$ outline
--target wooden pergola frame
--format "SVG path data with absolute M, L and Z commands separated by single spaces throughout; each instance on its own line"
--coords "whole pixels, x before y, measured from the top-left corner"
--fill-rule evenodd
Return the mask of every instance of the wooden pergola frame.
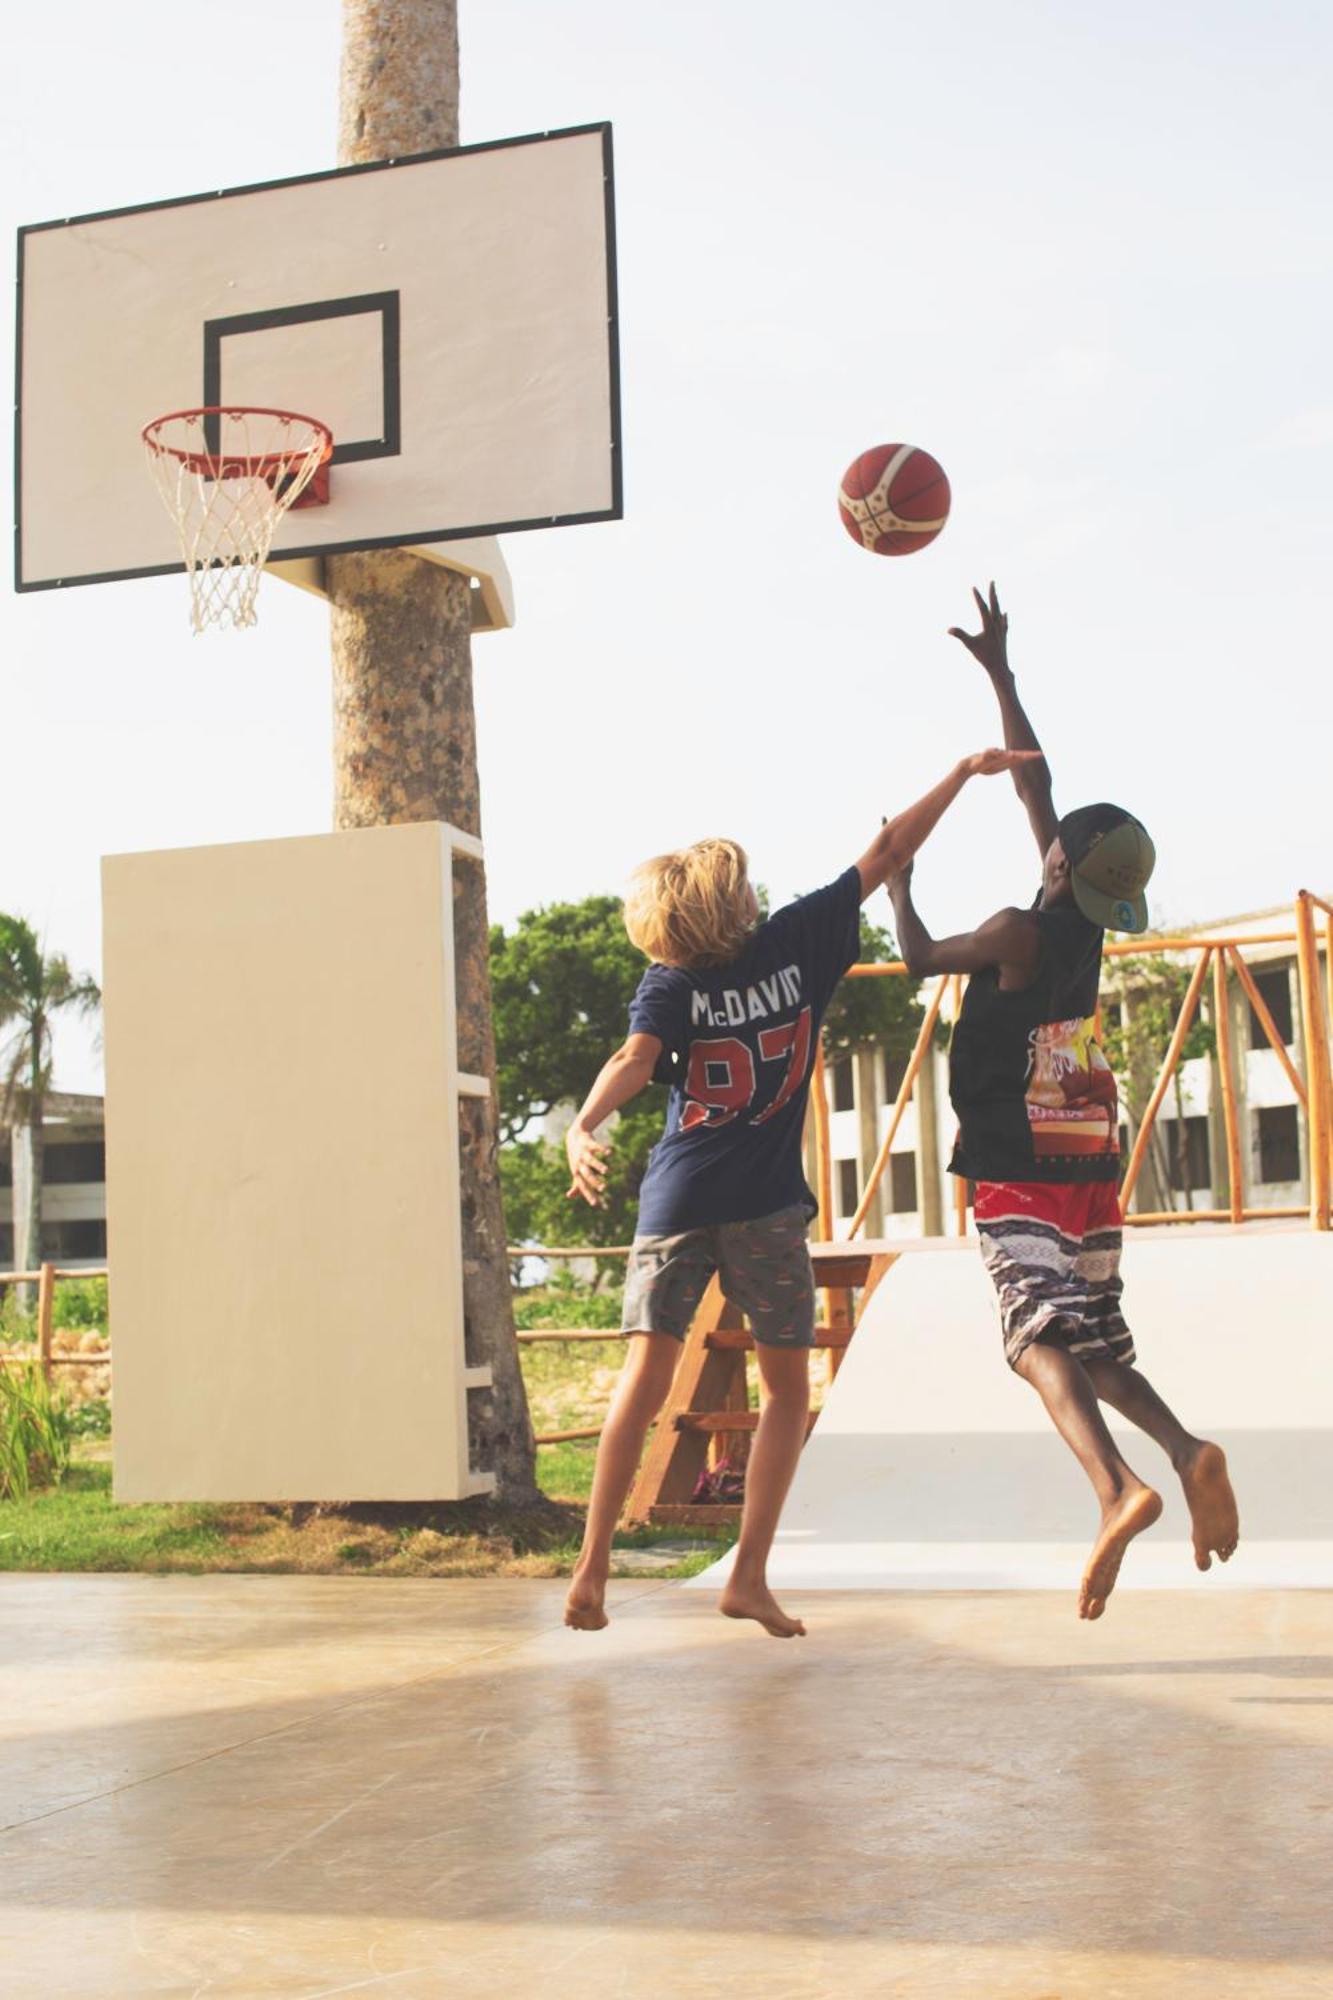
M 1308 1214 L 1313 1229 L 1329 1231 L 1333 1165 L 1333 1078 L 1330 1074 L 1330 978 L 1321 972 L 1317 912 L 1323 916 L 1325 967 L 1333 965 L 1333 905 L 1306 889 L 1295 900 L 1295 926 L 1291 931 L 1114 939 L 1103 948 L 1106 959 L 1197 954 L 1197 961 L 1122 1180 L 1121 1200 L 1126 1209 L 1137 1183 L 1160 1108 L 1175 1073 L 1210 969 L 1217 1025 L 1219 1067 L 1229 1175 L 1229 1206 L 1224 1209 L 1126 1213 L 1126 1225 L 1220 1221 L 1236 1222 Z M 1309 1208 L 1245 1208 L 1240 1143 L 1227 997 L 1228 974 L 1236 975 L 1268 1042 L 1280 1060 L 1307 1123 L 1310 1181 Z M 947 973 L 936 980 L 879 1149 L 848 1231 L 849 1240 L 858 1237 L 884 1173 L 948 993 L 952 1018 L 957 1018 L 963 984 L 959 975 Z M 1244 958 L 1246 948 L 1281 944 L 1296 947 L 1305 1062 L 1305 1078 L 1292 1060 Z M 818 1167 L 819 1237 L 827 1242 L 832 1236 L 832 1168 L 822 1052 L 817 1053 L 812 1099 Z M 852 966 L 847 977 L 906 977 L 906 964 L 897 961 Z M 960 1179 L 955 1184 L 956 1233 L 966 1234 L 967 1188 Z

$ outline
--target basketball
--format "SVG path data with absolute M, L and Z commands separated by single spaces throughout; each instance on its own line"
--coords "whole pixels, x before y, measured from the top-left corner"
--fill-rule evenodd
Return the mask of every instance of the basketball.
M 924 451 L 906 444 L 890 443 L 874 447 L 861 454 L 844 473 L 839 492 L 839 512 L 849 534 L 864 548 L 880 555 L 903 555 L 924 548 L 941 532 L 949 516 L 951 498 L 948 478 L 936 460 Z

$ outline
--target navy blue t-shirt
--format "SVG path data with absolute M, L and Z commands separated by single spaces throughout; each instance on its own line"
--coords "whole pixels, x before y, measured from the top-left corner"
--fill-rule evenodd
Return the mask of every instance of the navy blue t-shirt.
M 671 1086 L 665 1135 L 652 1152 L 640 1191 L 638 1235 L 670 1235 L 697 1227 L 749 1220 L 801 1203 L 813 1216 L 817 1206 L 805 1180 L 801 1154 L 804 1117 L 819 1026 L 835 987 L 858 955 L 861 882 L 854 866 L 831 884 L 782 908 L 761 924 L 738 957 L 724 966 L 691 970 L 654 964 L 646 971 L 630 1006 L 629 1032 L 652 1034 L 664 1045 L 655 1078 Z

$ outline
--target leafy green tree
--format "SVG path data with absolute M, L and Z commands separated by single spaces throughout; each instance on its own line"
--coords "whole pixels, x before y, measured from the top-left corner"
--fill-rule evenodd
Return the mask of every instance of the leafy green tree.
M 569 1175 L 563 1146 L 530 1134 L 530 1126 L 559 1106 L 580 1103 L 598 1070 L 627 1032 L 629 1004 L 646 962 L 627 937 L 619 898 L 598 895 L 522 914 L 511 933 L 495 926 L 491 935 L 491 968 L 502 1142 L 500 1164 L 509 1241 L 538 1241 L 556 1245 L 625 1243 L 632 1234 L 638 1195 L 649 1152 L 662 1133 L 666 1095 L 654 1088 L 624 1110 L 616 1124 L 605 1203 L 599 1210 L 567 1198 Z M 827 1013 L 823 1038 L 828 1055 L 879 1041 L 895 1057 L 911 1052 L 923 1016 L 915 982 L 893 976 L 842 982 Z M 861 915 L 860 956 L 869 963 L 897 959 L 895 940 Z M 761 911 L 768 898 L 759 890 Z
M 15 1214 L 15 1268 L 35 1269 L 41 1260 L 44 1107 L 51 1086 L 53 1025 L 56 1015 L 69 1010 L 86 1016 L 100 1006 L 101 992 L 91 977 L 74 975 L 63 955 L 46 955 L 36 934 L 24 920 L 0 913 L 0 1117 L 10 1128 L 12 1138 L 26 1128 L 31 1165 L 32 1193 L 27 1218 Z
M 491 969 L 502 1143 L 500 1166 L 509 1241 L 539 1241 L 555 1245 L 624 1243 L 632 1233 L 638 1192 L 650 1150 L 660 1136 L 665 1116 L 665 1094 L 652 1089 L 617 1120 L 604 1206 L 596 1210 L 568 1198 L 569 1174 L 563 1145 L 526 1135 L 531 1124 L 559 1107 L 580 1104 L 599 1069 L 627 1032 L 629 1004 L 647 963 L 626 935 L 621 900 L 607 894 L 524 913 L 511 933 L 495 926 L 491 935 Z
M 628 1031 L 628 1006 L 646 965 L 625 931 L 620 899 L 596 894 L 576 903 L 559 903 L 521 915 L 512 933 L 493 926 L 490 937 L 490 969 L 496 1041 L 501 1145 L 508 1145 L 559 1104 L 581 1102 L 598 1070 Z
M 603 1205 L 595 1209 L 568 1195 L 570 1177 L 564 1146 L 543 1140 L 517 1141 L 501 1150 L 500 1163 L 508 1233 L 511 1242 L 533 1241 L 553 1245 L 623 1245 L 632 1238 L 640 1186 L 650 1151 L 662 1133 L 665 1111 L 665 1093 L 653 1089 L 616 1119 Z M 597 1281 L 624 1270 L 620 1260 L 608 1259 L 597 1266 Z
M 889 1057 L 908 1057 L 914 1045 L 925 1013 L 919 998 L 919 983 L 902 974 L 843 980 L 834 995 L 824 1019 L 823 1042 L 826 1060 L 868 1045 L 882 1045 Z M 860 963 L 888 963 L 899 959 L 901 955 L 891 932 L 871 922 L 862 910 L 860 917 Z

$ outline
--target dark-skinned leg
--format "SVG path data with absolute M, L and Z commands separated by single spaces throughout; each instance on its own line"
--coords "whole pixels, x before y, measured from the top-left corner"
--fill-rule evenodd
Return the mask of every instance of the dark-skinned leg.
M 1195 1561 L 1200 1571 L 1209 1569 L 1214 1552 L 1225 1563 L 1235 1551 L 1239 1537 L 1237 1505 L 1228 1474 L 1225 1455 L 1218 1445 L 1189 1433 L 1146 1378 L 1136 1368 L 1105 1357 L 1091 1357 L 1084 1363 L 1099 1399 L 1115 1408 L 1163 1448 L 1180 1478 L 1191 1515 Z
M 1129 1542 L 1160 1516 L 1161 1497 L 1134 1473 L 1119 1451 L 1105 1423 L 1093 1381 L 1079 1359 L 1052 1342 L 1033 1341 L 1016 1360 L 1016 1371 L 1037 1391 L 1056 1426 L 1089 1477 L 1102 1511 L 1102 1524 L 1079 1589 L 1078 1616 L 1094 1620 L 1102 1615 Z
M 1177 1472 L 1181 1472 L 1197 1453 L 1203 1442 L 1188 1432 L 1146 1379 L 1136 1368 L 1116 1362 L 1108 1356 L 1083 1357 L 1083 1365 L 1100 1400 L 1117 1410 L 1162 1447 Z

